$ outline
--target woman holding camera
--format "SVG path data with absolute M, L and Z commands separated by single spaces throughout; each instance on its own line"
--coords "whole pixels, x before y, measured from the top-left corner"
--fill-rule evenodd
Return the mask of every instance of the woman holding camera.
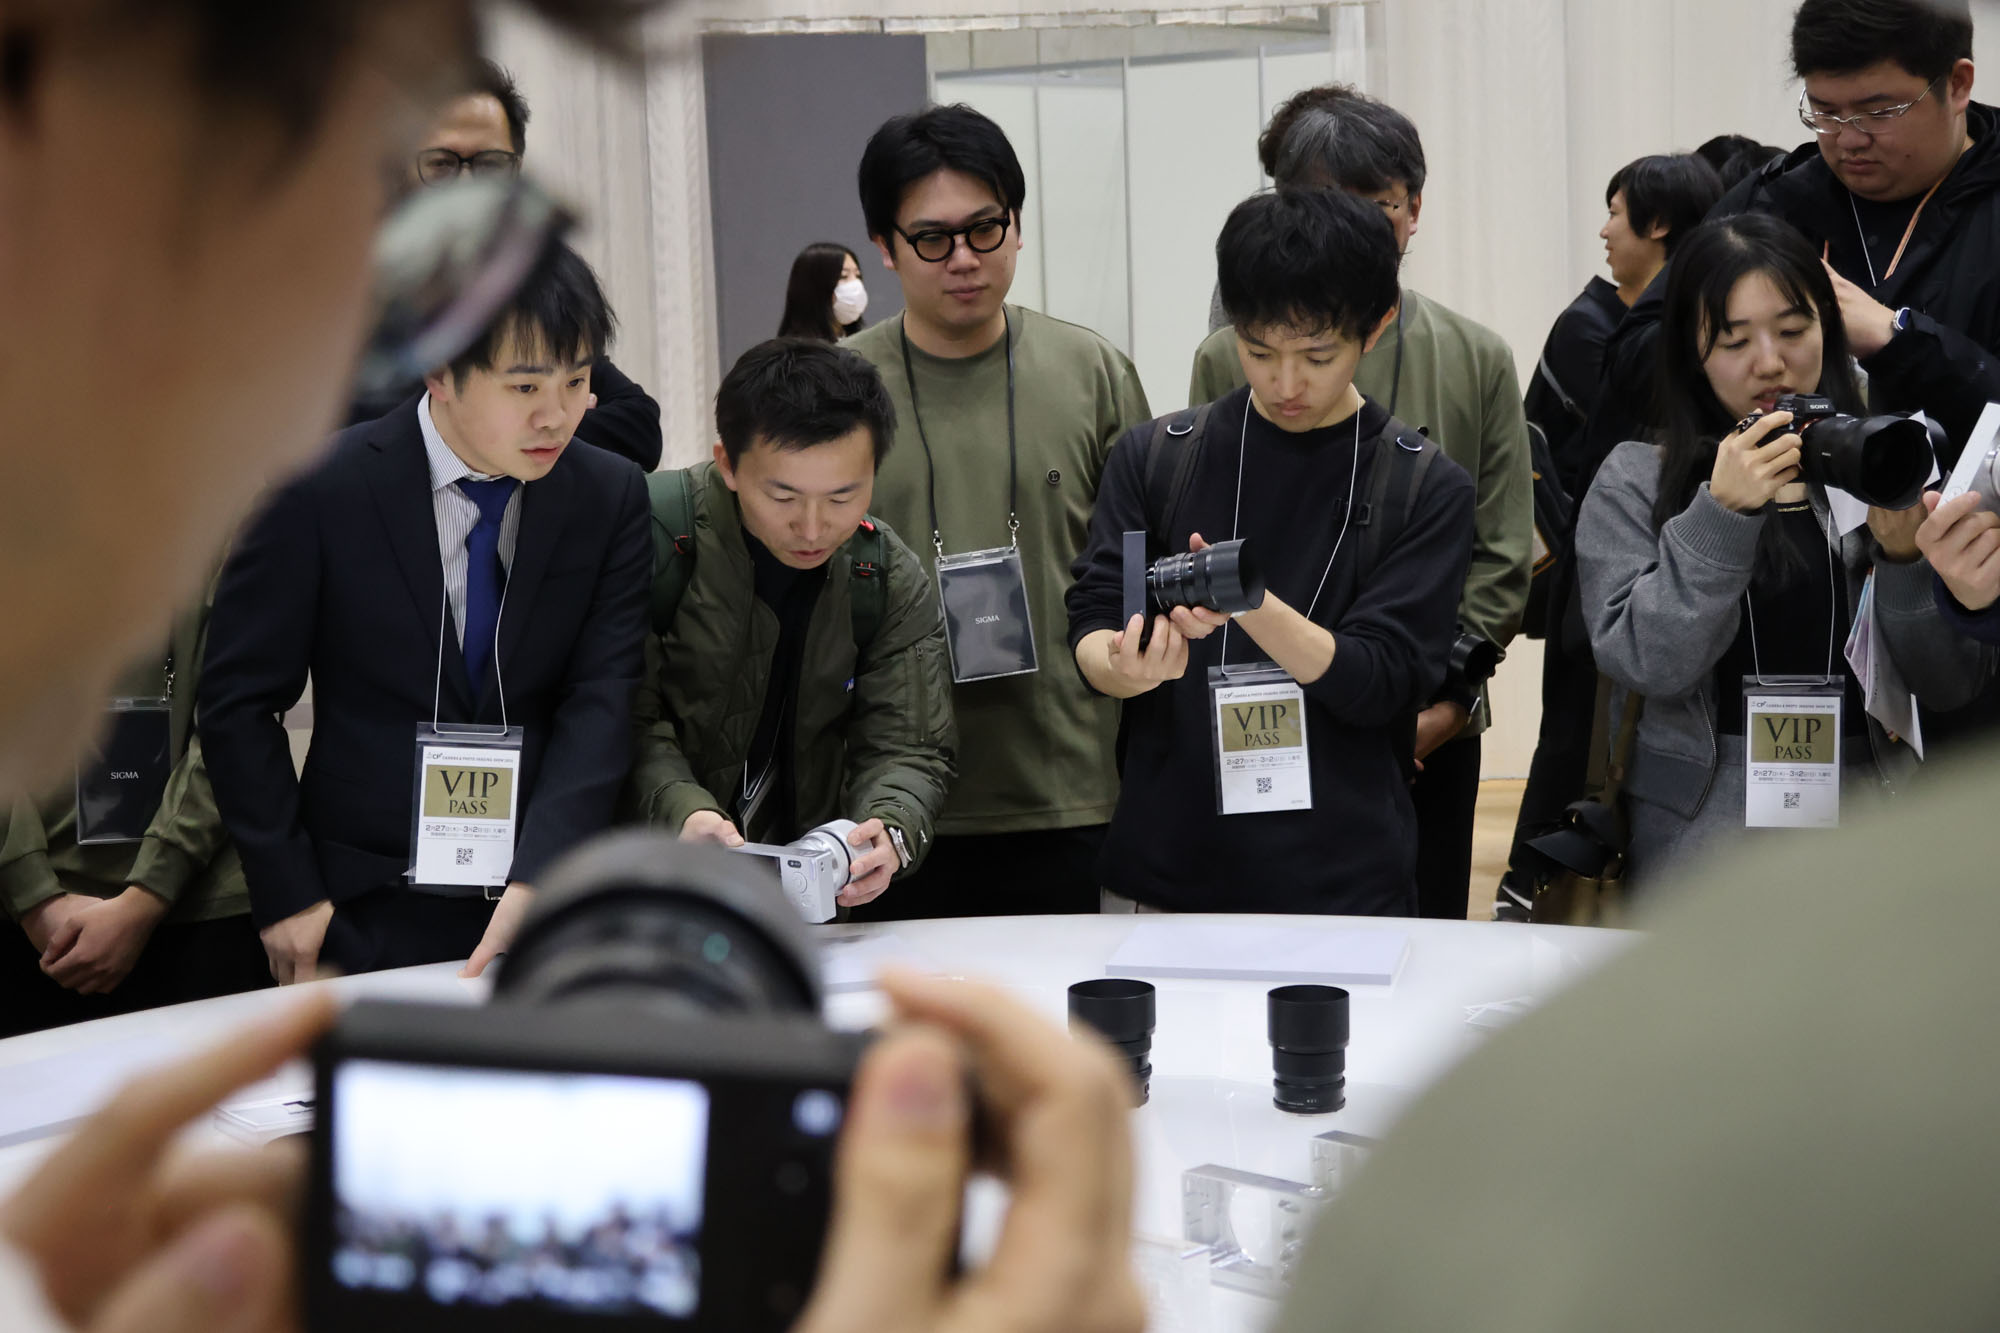
M 1879 687 L 1877 706 L 1958 708 L 1979 688 L 1983 663 L 1979 650 L 1953 634 L 1931 602 L 1931 575 L 1914 542 L 1926 509 L 1869 510 L 1866 526 L 1840 533 L 1822 487 L 1801 477 L 1803 440 L 1791 412 L 1772 410 L 1788 394 L 1822 394 L 1843 414 L 1862 410 L 1862 396 L 1835 292 L 1819 257 L 1791 226 L 1759 214 L 1707 223 L 1687 238 L 1669 274 L 1659 345 L 1660 432 L 1654 443 L 1623 443 L 1605 461 L 1580 510 L 1577 539 L 1582 599 L 1598 664 L 1619 688 L 1644 697 L 1627 777 L 1630 876 L 1646 882 L 1751 828 L 1826 829 L 1850 806 L 1908 777 L 1917 755 L 1868 713 L 1845 650 L 1857 616 L 1873 616 L 1872 654 L 1889 659 L 1908 691 Z M 1621 731 L 1622 700 L 1613 700 L 1612 732 Z

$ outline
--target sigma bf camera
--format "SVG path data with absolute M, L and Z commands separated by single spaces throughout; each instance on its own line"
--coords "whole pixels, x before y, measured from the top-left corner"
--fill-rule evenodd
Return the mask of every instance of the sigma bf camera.
M 817 924 L 831 920 L 835 916 L 837 895 L 850 883 L 853 851 L 846 839 L 858 826 L 852 821 L 838 818 L 818 826 L 791 843 L 782 845 L 749 843 L 731 850 L 769 860 L 776 869 L 784 893 L 806 922 Z
M 1791 432 L 1800 435 L 1800 472 L 1803 479 L 1846 491 L 1871 506 L 1888 510 L 1905 510 L 1917 503 L 1930 477 L 1935 460 L 1926 424 L 1909 417 L 1885 416 L 1858 418 L 1840 413 L 1829 397 L 1792 393 L 1777 398 L 1771 411 L 1792 413 Z M 1738 427 L 1745 428 L 1765 414 L 1755 412 Z
M 309 1333 L 536 1330 L 540 1333 L 657 1328 L 784 1330 L 794 1321 L 814 1282 L 830 1208 L 834 1147 L 865 1038 L 824 1027 L 816 953 L 804 921 L 753 860 L 653 831 L 612 834 L 560 862 L 544 879 L 484 1007 L 364 1001 L 350 1008 L 315 1051 L 317 1089 L 301 1275 Z

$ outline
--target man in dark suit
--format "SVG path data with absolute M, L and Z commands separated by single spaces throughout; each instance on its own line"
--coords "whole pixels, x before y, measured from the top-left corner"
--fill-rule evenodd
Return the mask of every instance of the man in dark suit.
M 514 174 L 521 169 L 531 111 L 510 74 L 490 59 L 480 58 L 471 63 L 472 87 L 449 104 L 408 161 L 407 183 L 411 190 L 455 181 L 460 174 Z M 590 403 L 575 438 L 631 459 L 649 472 L 660 465 L 663 447 L 660 407 L 647 391 L 603 357 L 593 366 Z M 350 426 L 377 419 L 399 406 L 406 393 L 394 392 L 389 398 L 361 397 L 350 404 L 347 421 Z
M 560 248 L 469 351 L 426 380 L 427 392 L 377 421 L 342 431 L 321 467 L 277 493 L 240 541 L 220 576 L 199 698 L 199 727 L 221 816 L 242 854 L 253 914 L 278 981 L 309 980 L 321 961 L 348 972 L 468 957 L 471 976 L 507 946 L 541 872 L 553 858 L 606 825 L 629 762 L 631 699 L 641 668 L 651 550 L 643 476 L 630 462 L 599 450 L 568 448 L 590 395 L 591 368 L 608 341 L 613 319 L 593 273 L 574 253 Z M 487 853 L 458 852 L 466 871 L 416 873 L 438 849 L 437 811 L 427 796 L 422 836 L 415 835 L 419 729 L 442 731 L 475 748 L 504 726 L 517 729 L 518 752 L 492 760 L 514 789 L 511 821 L 488 827 Z M 296 777 L 279 715 L 299 699 L 310 672 L 316 721 L 302 775 Z

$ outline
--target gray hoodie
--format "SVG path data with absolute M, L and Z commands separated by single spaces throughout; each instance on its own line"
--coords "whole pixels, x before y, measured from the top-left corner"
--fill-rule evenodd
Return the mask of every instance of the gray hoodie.
M 1705 480 L 1686 509 L 1655 532 L 1651 515 L 1660 486 L 1659 450 L 1650 444 L 1629 442 L 1612 451 L 1593 482 L 1578 515 L 1577 546 L 1582 603 L 1599 669 L 1618 685 L 1646 697 L 1625 791 L 1691 819 L 1699 812 L 1713 783 L 1719 756 L 1713 669 L 1735 638 L 1765 516 L 1733 512 L 1714 499 Z M 1929 709 L 1950 710 L 1968 703 L 1992 675 L 1995 654 L 1959 634 L 1936 611 L 1928 562 L 1898 564 L 1878 559 L 1879 549 L 1865 526 L 1840 541 L 1849 613 L 1854 614 L 1869 568 L 1875 570 L 1874 606 L 1892 661 L 1919 702 Z M 1868 731 L 1876 766 L 1886 782 L 1906 777 L 1915 755 L 1869 717 Z M 1827 520 L 1826 496 L 1814 485 L 1810 500 L 1824 527 Z

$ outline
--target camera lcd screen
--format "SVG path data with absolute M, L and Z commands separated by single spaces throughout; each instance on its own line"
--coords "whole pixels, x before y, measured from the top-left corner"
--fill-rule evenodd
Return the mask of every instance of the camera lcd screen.
M 461 1309 L 683 1319 L 695 1316 L 701 1291 L 701 1238 L 711 1109 L 709 1090 L 695 1081 L 622 1075 L 440 1066 L 354 1058 L 334 1072 L 336 1118 L 330 1128 L 333 1217 L 330 1275 L 338 1287 Z

